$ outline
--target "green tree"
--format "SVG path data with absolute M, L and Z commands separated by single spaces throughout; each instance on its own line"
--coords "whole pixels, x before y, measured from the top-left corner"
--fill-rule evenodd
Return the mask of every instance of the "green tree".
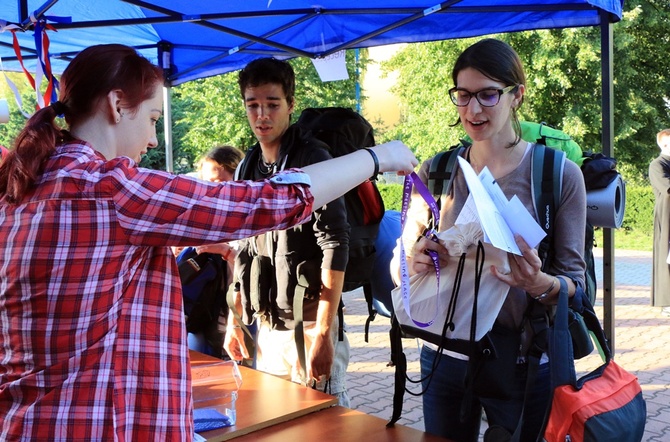
M 621 169 L 625 172 L 628 179 L 638 182 L 637 178 L 641 178 L 643 184 L 648 185 L 646 177 L 649 162 L 660 153 L 656 141 L 656 135 L 659 130 L 670 127 L 670 59 L 667 55 L 670 51 L 670 35 L 667 30 L 670 19 L 670 10 L 667 0 L 656 0 L 625 2 L 627 11 L 623 20 L 615 32 L 615 87 L 615 151 Z M 638 174 L 627 173 L 629 170 Z
M 408 45 L 389 60 L 381 64 L 384 71 L 397 71 L 399 75 L 392 92 L 399 98 L 401 114 L 399 123 L 387 131 L 386 136 L 390 139 L 401 139 L 409 146 L 413 147 L 418 158 L 424 160 L 456 143 L 463 132 L 460 127 L 451 127 L 457 120 L 457 112 L 448 95 L 448 90 L 453 86 L 451 78 L 451 67 L 460 52 L 475 41 L 474 39 L 461 39 Z
M 176 173 L 191 171 L 198 158 L 213 146 L 221 144 L 229 144 L 244 150 L 254 145 L 256 141 L 249 127 L 237 81 L 237 71 L 222 75 L 188 82 L 173 88 L 172 95 L 173 137 L 173 155 Z M 322 83 L 311 61 L 305 58 L 298 58 L 290 60 L 296 75 L 296 106 L 294 115 L 298 116 L 305 107 L 342 106 L 356 108 L 357 69 L 363 69 L 367 62 L 366 51 L 359 51 L 362 53 L 357 66 L 354 51 L 347 51 L 346 56 L 349 79 Z M 149 167 L 164 168 L 164 149 L 160 148 L 152 151 L 143 160 L 142 165 Z
M 220 144 L 229 144 L 243 149 L 251 144 L 252 136 L 246 120 L 236 81 L 236 72 L 188 82 L 172 88 L 172 109 L 173 155 L 175 172 L 179 173 L 192 170 L 194 164 L 200 156 L 213 147 Z M 153 153 L 164 165 L 164 149 L 154 149 Z
M 655 141 L 656 132 L 670 123 L 670 109 L 668 103 L 670 88 L 668 77 L 670 62 L 663 56 L 670 48 L 666 24 L 670 18 L 670 9 L 661 7 L 659 1 L 627 3 L 623 21 L 614 25 L 614 155 L 618 161 L 618 168 L 629 182 L 645 183 L 649 161 L 659 153 Z M 601 144 L 601 102 L 600 29 L 588 28 L 513 34 L 506 36 L 511 45 L 519 50 L 531 79 L 528 107 L 524 104 L 524 117 L 545 121 L 563 129 L 579 142 L 583 149 L 599 151 Z
M 670 46 L 666 23 L 670 20 L 670 11 L 658 1 L 627 3 L 623 21 L 614 25 L 614 103 L 615 127 L 614 154 L 626 179 L 633 182 L 644 182 L 649 162 L 658 152 L 655 142 L 655 134 L 659 129 L 670 125 L 670 110 L 667 105 L 670 94 L 670 61 L 667 56 Z M 527 95 L 519 117 L 533 121 L 543 121 L 568 133 L 586 150 L 601 151 L 601 65 L 599 28 L 583 28 L 521 32 L 493 36 L 511 43 L 524 62 L 527 76 Z M 452 86 L 451 69 L 459 53 L 478 38 L 416 44 L 410 45 L 383 65 L 387 71 L 398 71 L 399 77 L 395 92 L 401 101 L 402 116 L 400 124 L 391 130 L 389 136 L 399 138 L 415 148 L 421 160 L 458 142 L 463 133 L 460 125 L 450 127 L 457 119 L 456 109 L 448 99 L 447 90 Z
M 0 77 L 0 98 L 6 98 L 10 112 L 9 122 L 0 125 L 0 143 L 8 148 L 12 146 L 15 138 L 24 126 L 27 119 L 21 112 L 15 99 L 14 94 L 3 77 Z M 34 91 L 28 83 L 23 73 L 5 73 L 19 91 L 23 105 L 24 111 L 30 113 L 35 109 L 37 100 Z

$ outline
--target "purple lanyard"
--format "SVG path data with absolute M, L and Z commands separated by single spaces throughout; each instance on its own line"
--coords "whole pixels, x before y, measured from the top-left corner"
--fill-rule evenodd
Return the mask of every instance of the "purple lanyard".
M 432 213 L 433 219 L 433 226 L 439 228 L 439 210 L 437 203 L 428 189 L 415 172 L 405 176 L 403 194 L 401 217 L 401 228 L 404 232 L 412 189 L 413 185 L 428 205 Z M 437 306 L 434 317 L 430 321 L 426 323 L 419 322 L 412 318 L 410 311 L 410 295 L 409 272 L 404 245 L 404 242 L 401 236 L 400 245 L 400 264 L 401 290 L 404 308 L 409 318 L 418 326 L 424 328 L 431 326 L 434 322 L 440 310 L 440 297 L 437 295 Z M 437 280 L 437 292 L 439 295 L 440 273 L 440 268 L 438 254 L 432 250 L 427 251 L 432 260 L 435 268 Z M 423 235 L 432 240 L 435 240 L 435 228 L 424 231 Z

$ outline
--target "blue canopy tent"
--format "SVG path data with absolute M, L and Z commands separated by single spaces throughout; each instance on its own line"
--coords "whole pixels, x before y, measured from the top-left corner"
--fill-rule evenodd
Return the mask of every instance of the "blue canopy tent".
M 318 2 L 299 0 L 25 0 L 3 0 L 0 10 L 0 57 L 5 70 L 22 71 L 21 58 L 28 71 L 35 72 L 43 40 L 36 39 L 34 29 L 48 26 L 50 72 L 57 75 L 62 72 L 70 59 L 86 46 L 103 43 L 121 43 L 132 46 L 149 59 L 163 67 L 167 79 L 165 91 L 165 132 L 168 170 L 172 170 L 172 157 L 169 88 L 184 82 L 237 70 L 255 58 L 269 56 L 284 58 L 303 56 L 312 58 L 325 57 L 341 50 L 399 43 L 431 41 L 527 30 L 593 26 L 601 27 L 602 81 L 602 151 L 612 156 L 613 142 L 612 24 L 621 19 L 623 0 L 457 0 L 435 3 L 418 0 L 322 0 Z M 605 229 L 603 269 L 604 311 L 605 331 L 614 346 L 614 316 L 613 229 Z
M 292 0 L 229 0 L 222 2 L 203 0 L 164 0 L 160 1 L 116 0 L 51 0 L 47 1 L 5 0 L 0 8 L 0 20 L 19 25 L 21 29 L 32 30 L 31 17 L 46 19 L 58 32 L 49 33 L 52 65 L 55 72 L 61 72 L 71 57 L 90 44 L 117 42 L 133 46 L 149 59 L 164 66 L 168 72 L 168 84 L 175 85 L 191 80 L 237 70 L 254 58 L 261 56 L 284 58 L 299 56 L 314 57 L 326 56 L 342 49 L 376 46 L 402 42 L 432 41 L 476 36 L 493 33 L 555 28 L 594 26 L 618 20 L 621 16 L 621 0 L 574 0 L 568 1 L 546 0 L 468 0 L 437 3 L 401 0 L 369 1 L 351 0 L 321 1 L 317 7 L 312 1 Z M 0 34 L 0 54 L 7 69 L 18 70 L 10 33 Z M 36 49 L 32 32 L 18 32 L 17 36 L 24 59 L 34 62 Z

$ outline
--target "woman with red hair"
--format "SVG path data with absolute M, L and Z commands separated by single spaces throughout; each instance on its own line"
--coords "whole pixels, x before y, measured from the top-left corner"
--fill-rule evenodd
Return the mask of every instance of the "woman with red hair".
M 0 440 L 115 440 L 144 441 L 191 440 L 193 433 L 190 369 L 178 271 L 170 246 L 188 246 L 228 241 L 298 224 L 310 218 L 312 211 L 370 177 L 374 172 L 389 170 L 410 172 L 417 160 L 402 143 L 394 142 L 299 170 L 289 171 L 259 182 L 211 183 L 136 166 L 142 154 L 158 145 L 155 126 L 162 114 L 161 88 L 163 83 L 162 71 L 128 47 L 114 44 L 89 47 L 76 56 L 62 75 L 60 100 L 36 112 L 16 139 L 14 148 L 0 165 Z M 53 122 L 56 116 L 63 115 L 69 130 L 62 130 Z

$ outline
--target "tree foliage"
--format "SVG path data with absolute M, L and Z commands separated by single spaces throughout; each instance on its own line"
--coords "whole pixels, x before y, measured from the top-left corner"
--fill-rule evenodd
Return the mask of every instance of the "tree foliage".
M 226 74 L 188 82 L 171 89 L 171 107 L 173 139 L 173 162 L 175 172 L 179 173 L 191 171 L 198 158 L 216 145 L 229 144 L 244 150 L 255 144 L 255 139 L 249 127 L 237 81 L 237 71 Z M 346 64 L 350 79 L 323 83 L 311 61 L 305 57 L 289 60 L 296 73 L 296 100 L 295 117 L 306 107 L 344 106 L 355 109 L 362 96 L 357 96 L 358 72 L 362 71 L 367 63 L 367 50 L 359 50 L 358 61 L 354 50 L 346 52 Z M 10 122 L 2 126 L 0 133 L 0 144 L 10 147 L 26 120 L 12 103 L 9 104 L 12 112 Z M 165 148 L 162 121 L 157 127 L 160 145 L 142 158 L 141 166 L 156 169 L 165 169 Z M 23 85 L 24 107 L 29 110 L 34 108 L 34 93 L 19 74 L 11 74 L 17 85 Z M 12 97 L 3 90 L 2 96 Z
M 173 160 L 176 173 L 190 171 L 199 157 L 215 145 L 227 144 L 245 150 L 254 145 L 256 141 L 249 127 L 239 87 L 237 83 L 238 72 L 226 74 L 185 83 L 172 89 L 173 143 Z M 367 62 L 366 51 L 358 51 L 362 54 L 357 63 L 354 51 L 348 51 L 346 57 L 349 79 L 322 83 L 311 61 L 305 58 L 297 58 L 290 61 L 296 75 L 296 105 L 294 115 L 298 116 L 305 107 L 341 106 L 356 108 L 357 69 L 363 69 Z M 159 148 L 154 150 L 143 159 L 142 165 L 157 168 L 164 168 L 164 150 Z
M 6 98 L 10 112 L 9 120 L 7 123 L 0 125 L 0 144 L 9 148 L 13 145 L 14 140 L 25 124 L 26 119 L 19 109 L 12 91 L 3 77 L 0 83 L 0 98 Z M 7 72 L 5 74 L 17 88 L 22 100 L 24 111 L 29 114 L 34 111 L 37 102 L 34 90 L 29 85 L 24 74 Z
M 648 164 L 658 153 L 654 135 L 661 129 L 670 126 L 670 56 L 670 34 L 667 30 L 670 14 L 666 0 L 635 0 L 625 2 L 624 19 L 614 25 L 614 155 L 619 162 L 619 168 L 629 182 L 645 183 Z M 527 77 L 527 97 L 519 112 L 521 117 L 533 121 L 543 121 L 568 133 L 586 150 L 601 150 L 601 65 L 599 28 L 585 28 L 513 33 L 494 36 L 510 43 L 520 55 L 525 65 Z M 382 121 L 373 121 L 377 141 L 399 138 L 414 148 L 419 158 L 424 159 L 456 143 L 465 134 L 457 123 L 457 113 L 446 92 L 452 86 L 451 69 L 458 53 L 478 39 L 459 39 L 410 45 L 382 65 L 388 71 L 397 71 L 399 75 L 394 91 L 401 103 L 401 121 L 394 128 L 387 128 Z M 237 83 L 237 72 L 182 84 L 172 89 L 173 145 L 174 167 L 176 172 L 190 171 L 198 157 L 217 144 L 229 144 L 245 149 L 255 142 L 247 123 Z M 296 116 L 304 107 L 339 106 L 356 107 L 357 99 L 357 68 L 363 71 L 366 65 L 366 51 L 362 50 L 363 57 L 358 64 L 354 61 L 354 50 L 346 54 L 350 80 L 322 83 L 310 61 L 303 58 L 290 60 L 296 72 Z M 10 102 L 11 118 L 9 123 L 1 126 L 0 143 L 9 146 L 25 121 L 14 104 L 6 86 L 0 92 Z M 143 159 L 142 166 L 165 169 L 164 145 L 160 145 Z M 11 74 L 21 89 L 26 109 L 34 107 L 34 98 L 19 74 Z
M 654 136 L 661 128 L 670 126 L 670 110 L 668 106 L 670 61 L 667 56 L 670 46 L 666 23 L 670 20 L 670 11 L 658 1 L 628 3 L 623 21 L 614 25 L 614 156 L 619 160 L 619 168 L 627 179 L 636 182 L 644 180 L 650 160 L 658 154 Z M 545 122 L 568 133 L 586 150 L 600 151 L 602 134 L 600 28 L 588 27 L 572 29 L 534 31 L 494 35 L 515 48 L 523 60 L 527 77 L 527 96 L 519 112 L 522 119 Z M 451 69 L 459 53 L 479 38 L 409 45 L 383 65 L 386 71 L 397 71 L 399 79 L 394 91 L 401 101 L 401 121 L 388 135 L 402 139 L 413 148 L 422 160 L 456 143 L 464 133 L 460 125 L 452 126 L 457 119 L 456 109 L 449 100 L 447 91 L 452 86 Z

